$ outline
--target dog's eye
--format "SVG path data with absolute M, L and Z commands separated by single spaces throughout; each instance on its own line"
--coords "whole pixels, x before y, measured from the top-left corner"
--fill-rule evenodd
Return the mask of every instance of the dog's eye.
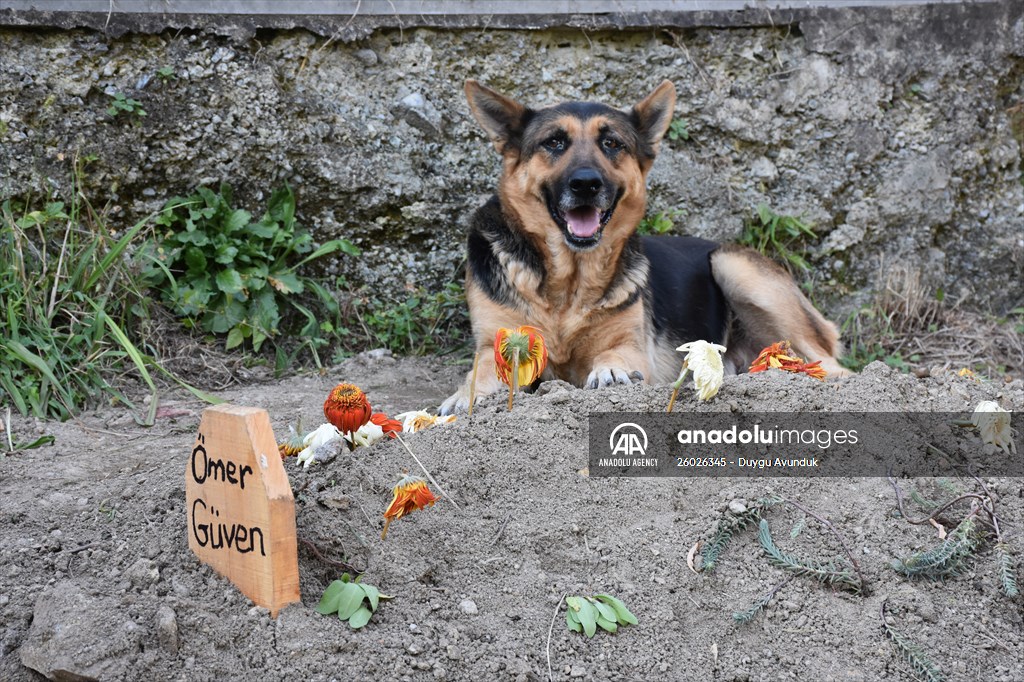
M 542 142 L 542 146 L 549 151 L 556 152 L 564 151 L 566 146 L 564 137 L 557 135 L 549 138 Z
M 606 137 L 602 139 L 602 146 L 606 149 L 610 151 L 617 151 L 621 149 L 623 145 L 620 141 L 614 138 L 610 137 Z

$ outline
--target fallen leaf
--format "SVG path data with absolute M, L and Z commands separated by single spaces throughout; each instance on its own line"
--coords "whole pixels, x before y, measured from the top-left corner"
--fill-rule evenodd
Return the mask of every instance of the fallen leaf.
M 190 410 L 173 406 L 159 406 L 154 417 L 158 419 L 167 418 L 173 418 L 192 415 L 194 413 Z
M 695 568 L 694 564 L 694 560 L 695 556 L 699 549 L 700 541 L 698 540 L 689 550 L 686 557 L 686 561 L 689 568 L 693 573 L 697 574 L 698 572 Z

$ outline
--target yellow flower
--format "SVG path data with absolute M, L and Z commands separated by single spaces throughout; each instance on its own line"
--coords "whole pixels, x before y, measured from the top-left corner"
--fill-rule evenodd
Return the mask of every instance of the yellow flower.
M 289 434 L 285 441 L 278 444 L 279 452 L 282 458 L 296 455 L 305 448 L 304 439 L 304 435 L 299 432 L 292 425 L 288 425 Z M 299 427 L 301 430 L 301 419 Z
M 496 374 L 501 381 L 511 387 L 513 383 L 512 372 L 516 374 L 516 386 L 521 387 L 529 387 L 543 372 L 547 363 L 548 355 L 545 343 L 539 329 L 531 326 L 521 326 L 514 329 L 500 328 L 496 333 L 494 348 Z
M 407 433 L 412 433 L 426 429 L 437 425 L 450 423 L 456 421 L 456 415 L 450 415 L 446 416 L 432 415 L 423 409 L 416 411 L 410 411 L 395 415 L 395 419 L 402 422 L 402 432 Z
M 675 350 L 688 353 L 684 359 L 684 367 L 677 382 L 680 386 L 688 369 L 693 373 L 695 390 L 702 401 L 708 401 L 717 394 L 724 380 L 724 368 L 721 356 L 727 350 L 724 346 L 701 340 L 697 340 L 683 344 Z
M 993 445 L 1001 449 L 1006 454 L 1016 453 L 1016 445 L 1013 439 L 1013 430 L 1011 426 L 1011 413 L 1003 408 L 993 401 L 982 401 L 975 409 L 972 415 L 971 421 L 978 430 L 984 443 Z

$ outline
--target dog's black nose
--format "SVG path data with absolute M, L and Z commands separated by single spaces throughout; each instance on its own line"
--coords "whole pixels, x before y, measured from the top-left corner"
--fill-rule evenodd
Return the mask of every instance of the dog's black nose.
M 584 167 L 573 172 L 569 180 L 569 187 L 573 194 L 582 199 L 591 199 L 595 197 L 602 188 L 603 182 L 601 175 L 595 170 L 591 168 Z

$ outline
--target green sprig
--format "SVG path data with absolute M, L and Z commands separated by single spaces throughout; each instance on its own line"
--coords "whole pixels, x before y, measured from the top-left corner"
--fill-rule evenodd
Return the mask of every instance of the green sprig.
M 939 667 L 926 657 L 919 645 L 915 644 L 905 635 L 897 630 L 886 621 L 886 603 L 883 602 L 881 612 L 882 627 L 887 637 L 892 641 L 903 658 L 911 667 L 918 677 L 926 682 L 941 682 L 945 679 Z
M 777 547 L 772 539 L 767 521 L 762 518 L 759 523 L 759 542 L 773 564 L 796 575 L 812 577 L 822 583 L 858 594 L 863 591 L 863 585 L 860 578 L 846 558 L 838 557 L 827 562 L 801 559 L 784 552 Z
M 739 514 L 730 514 L 718 522 L 715 534 L 702 551 L 702 560 L 701 571 L 711 572 L 715 569 L 722 554 L 728 546 L 734 535 L 744 530 L 753 523 L 760 521 L 763 513 L 771 507 L 781 502 L 781 498 L 773 497 L 761 498 L 745 511 Z
M 980 543 L 981 537 L 974 517 L 968 517 L 961 522 L 952 533 L 948 534 L 940 545 L 927 551 L 914 554 L 902 560 L 894 560 L 891 564 L 894 570 L 906 576 L 914 578 L 922 577 L 938 579 L 960 575 L 971 558 L 973 558 Z
M 1011 598 L 1019 595 L 1019 590 L 1015 563 L 1007 545 L 1001 542 L 995 545 L 999 566 L 999 570 L 1000 586 L 1004 595 Z

